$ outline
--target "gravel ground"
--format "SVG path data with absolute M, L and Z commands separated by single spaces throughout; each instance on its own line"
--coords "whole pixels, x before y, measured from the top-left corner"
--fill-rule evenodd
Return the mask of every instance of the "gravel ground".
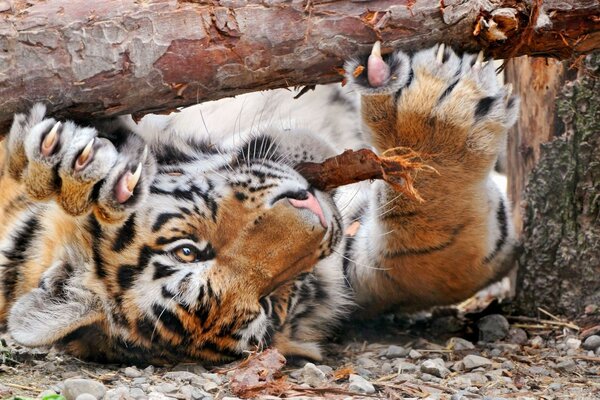
M 258 398 L 306 398 L 474 399 L 600 399 L 600 326 L 598 310 L 592 309 L 596 316 L 580 327 L 554 318 L 538 320 L 511 317 L 507 319 L 500 314 L 464 316 L 453 310 L 443 310 L 435 314 L 412 319 L 388 315 L 377 320 L 346 325 L 328 347 L 326 359 L 316 364 L 289 360 L 285 366 L 272 361 L 260 365 L 255 375 L 263 389 L 252 393 L 241 391 L 235 380 L 248 384 L 249 364 L 260 355 L 253 355 L 249 361 L 209 368 L 198 365 L 182 364 L 169 368 L 102 365 L 87 363 L 51 350 L 23 349 L 4 337 L 3 362 L 0 366 L 0 398 L 19 397 L 62 399 L 58 393 L 68 400 L 125 399 L 233 399 L 237 396 L 252 396 Z M 281 356 L 275 351 L 272 360 Z

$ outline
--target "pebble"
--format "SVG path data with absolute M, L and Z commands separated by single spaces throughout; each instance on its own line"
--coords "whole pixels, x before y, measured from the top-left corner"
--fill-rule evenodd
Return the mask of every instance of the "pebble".
M 528 337 L 526 331 L 520 328 L 510 328 L 508 334 L 507 341 L 510 343 L 514 344 L 523 345 L 527 343 Z
M 168 393 L 172 393 L 177 392 L 178 388 L 175 384 L 167 382 L 165 382 L 157 385 L 156 384 L 155 390 L 158 392 L 167 394 Z
M 562 388 L 562 384 L 558 383 L 551 383 L 548 387 L 549 389 L 553 391 L 560 390 Z
M 79 395 L 78 395 L 76 399 L 77 400 L 98 400 L 94 395 L 87 393 L 83 393 Z
M 350 384 L 349 385 L 349 390 L 364 394 L 371 394 L 375 393 L 375 389 L 373 385 L 362 377 L 354 374 L 350 374 L 349 379 Z
M 316 387 L 323 384 L 326 380 L 326 374 L 318 368 L 312 363 L 306 363 L 302 370 L 302 374 L 301 374 L 303 382 L 306 383 L 312 387 Z
M 566 359 L 556 364 L 556 368 L 560 370 L 567 371 L 573 371 L 576 367 L 577 366 L 574 360 L 570 359 Z
M 486 316 L 482 318 L 478 321 L 479 335 L 479 340 L 486 342 L 493 342 L 497 340 L 501 340 L 505 338 L 508 334 L 510 325 L 509 324 L 505 317 L 499 314 L 492 314 Z
M 464 366 L 466 370 L 471 370 L 482 367 L 490 367 L 493 363 L 488 359 L 487 358 L 475 355 L 468 355 L 464 357 L 462 361 Z
M 570 349 L 574 350 L 579 349 L 579 348 L 581 345 L 581 340 L 574 338 L 568 338 L 565 342 L 567 348 Z
M 530 339 L 529 344 L 534 348 L 539 348 L 543 347 L 544 343 L 544 340 L 539 336 L 535 336 L 534 338 Z
M 143 400 L 148 398 L 148 397 L 142 389 L 138 388 L 132 388 L 131 390 L 130 388 L 129 395 L 132 397 L 137 400 Z
M 64 381 L 64 388 L 61 394 L 68 400 L 75 400 L 79 395 L 84 393 L 92 395 L 97 399 L 102 399 L 106 393 L 106 389 L 103 384 L 95 380 L 85 379 L 72 378 Z
M 419 352 L 413 349 L 411 351 L 410 349 L 409 355 L 408 353 L 409 358 L 414 359 L 418 359 L 422 357 L 422 354 Z
M 409 372 L 413 372 L 417 369 L 416 365 L 409 362 L 403 361 L 401 361 L 396 364 L 399 373 Z
M 143 374 L 141 371 L 134 367 L 126 367 L 124 371 L 125 376 L 131 378 L 137 378 L 142 376 Z
M 475 348 L 474 344 L 469 341 L 462 338 L 456 337 L 454 337 L 447 341 L 447 347 L 456 351 L 467 350 L 471 350 Z
M 450 370 L 445 367 L 444 361 L 440 358 L 433 359 L 427 360 L 422 363 L 420 367 L 421 372 L 427 373 L 433 375 L 437 377 L 444 378 L 450 374 Z
M 371 359 L 367 357 L 359 357 L 356 361 L 357 365 L 363 368 L 370 369 L 377 368 L 378 364 Z
M 599 348 L 600 348 L 600 336 L 598 335 L 593 335 L 586 338 L 586 339 L 583 343 L 583 348 L 587 350 L 595 350 Z
M 391 359 L 392 358 L 398 358 L 405 357 L 409 352 L 408 350 L 401 346 L 394 345 L 390 345 L 385 351 L 382 356 L 384 356 Z
M 333 373 L 333 368 L 327 365 L 317 365 L 317 368 L 322 371 L 325 375 L 332 375 Z

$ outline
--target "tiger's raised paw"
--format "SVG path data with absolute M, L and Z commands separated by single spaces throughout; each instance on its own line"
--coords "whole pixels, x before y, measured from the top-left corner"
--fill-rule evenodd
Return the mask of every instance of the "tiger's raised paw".
M 124 219 L 134 207 L 146 197 L 155 169 L 155 162 L 143 140 L 133 132 L 123 130 L 119 139 L 118 147 L 94 128 L 78 126 L 71 121 L 57 121 L 53 118 L 44 118 L 45 108 L 42 104 L 36 104 L 27 115 L 22 114 L 16 115 L 7 140 L 7 169 L 12 178 L 22 183 L 27 194 L 34 200 L 42 201 L 54 199 L 66 213 L 75 216 L 81 216 L 93 211 L 97 218 L 105 222 L 115 222 Z

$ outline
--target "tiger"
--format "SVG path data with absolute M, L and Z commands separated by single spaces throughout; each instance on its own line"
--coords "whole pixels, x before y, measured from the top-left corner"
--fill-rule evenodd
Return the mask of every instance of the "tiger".
M 184 362 L 217 363 L 237 359 L 260 348 L 275 347 L 285 356 L 321 361 L 324 343 L 341 322 L 393 311 L 412 312 L 460 302 L 507 273 L 515 238 L 506 196 L 493 178 L 493 166 L 518 113 L 519 99 L 497 81 L 493 63 L 480 55 L 458 53 L 443 44 L 410 53 L 398 49 L 383 55 L 378 41 L 369 53 L 345 62 L 347 86 L 320 86 L 296 100 L 284 89 L 199 104 L 169 115 L 148 115 L 136 123 L 129 117 L 92 121 L 57 120 L 46 116 L 45 106 L 36 103 L 26 114 L 17 114 L 0 153 L 0 322 L 16 342 L 27 347 L 54 346 L 77 357 L 91 361 L 165 365 Z M 347 148 L 367 147 L 380 154 L 399 148 L 412 148 L 433 171 L 416 175 L 415 186 L 424 202 L 413 201 L 383 181 L 365 181 L 328 191 L 317 190 L 295 169 L 301 162 L 321 162 Z

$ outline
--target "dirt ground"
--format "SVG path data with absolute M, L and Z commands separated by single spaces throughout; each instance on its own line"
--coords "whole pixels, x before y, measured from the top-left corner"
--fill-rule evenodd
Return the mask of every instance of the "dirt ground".
M 600 332 L 600 317 L 593 307 L 585 325 L 580 326 L 553 316 L 543 315 L 539 318 L 505 317 L 496 313 L 493 304 L 482 313 L 465 314 L 453 309 L 440 310 L 431 315 L 408 318 L 404 316 L 388 315 L 372 321 L 347 323 L 326 347 L 326 358 L 317 364 L 299 360 L 288 360 L 285 364 L 281 355 L 275 351 L 251 355 L 249 360 L 213 367 L 183 364 L 169 368 L 137 367 L 126 365 L 103 365 L 87 363 L 49 349 L 28 349 L 20 347 L 4 335 L 0 371 L 0 394 L 1 398 L 22 397 L 60 399 L 59 393 L 67 399 L 91 400 L 95 399 L 177 399 L 290 398 L 301 399 L 314 398 L 453 399 L 600 399 L 600 344 L 595 348 Z M 492 340 L 495 335 L 506 335 L 501 339 Z

